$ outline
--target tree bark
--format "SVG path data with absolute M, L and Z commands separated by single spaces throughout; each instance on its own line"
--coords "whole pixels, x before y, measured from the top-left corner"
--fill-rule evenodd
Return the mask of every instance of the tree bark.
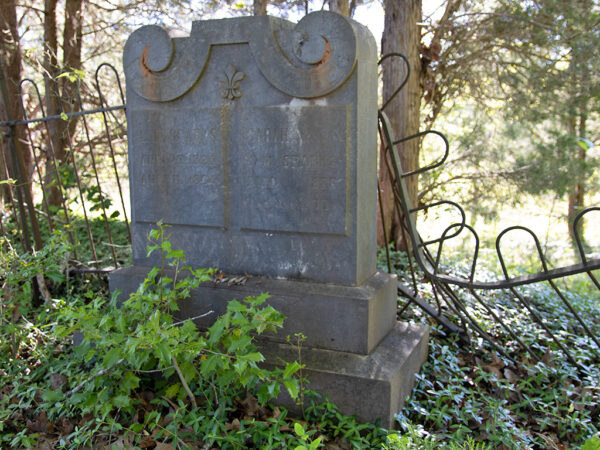
M 256 15 L 266 15 L 267 13 L 267 8 L 268 0 L 254 0 L 253 7 L 253 14 Z
M 8 102 L 3 105 L 5 118 L 11 120 L 19 120 L 23 119 L 21 100 L 19 94 L 19 85 L 22 75 L 22 52 L 19 37 L 16 0 L 3 0 L 0 4 L 0 55 L 8 89 Z M 18 150 L 22 153 L 25 173 L 23 175 L 30 181 L 33 167 L 33 159 L 25 127 L 18 126 L 13 129 Z M 0 158 L 0 179 L 4 178 L 7 171 L 15 178 L 15 168 L 11 167 L 8 142 L 5 138 L 0 138 L 0 149 L 5 157 Z M 7 187 L 3 185 L 0 197 L 0 203 L 7 199 L 8 194 Z M 8 164 L 5 168 L 4 163 Z
M 590 83 L 588 70 L 582 68 L 586 68 L 586 50 L 579 42 L 567 40 L 571 48 L 572 59 L 570 64 L 571 74 L 571 97 L 574 101 L 570 109 L 570 116 L 568 120 L 569 134 L 581 138 L 586 138 L 586 118 L 589 113 L 588 99 L 580 94 Z M 585 175 L 584 168 L 587 150 L 578 145 L 575 158 L 577 159 L 577 170 L 582 171 L 576 178 L 568 193 L 568 209 L 567 213 L 569 233 L 573 239 L 575 235 L 574 221 L 577 214 L 584 208 L 585 198 Z M 578 0 L 573 3 L 579 11 L 583 13 L 591 9 L 592 3 L 587 0 Z M 583 238 L 583 222 L 580 222 L 577 228 L 580 237 Z M 567 22 L 567 29 L 569 37 L 573 35 L 572 25 Z
M 44 0 L 44 78 L 46 97 L 46 107 L 48 115 L 57 115 L 62 112 L 68 113 L 80 110 L 75 85 L 78 81 L 73 82 L 66 77 L 56 79 L 62 70 L 58 60 L 57 5 L 57 0 Z M 55 206 L 60 205 L 61 195 L 55 166 L 55 162 L 59 165 L 65 163 L 68 157 L 67 150 L 71 143 L 71 138 L 74 134 L 77 126 L 77 118 L 72 118 L 67 121 L 55 120 L 48 122 L 49 135 L 49 145 L 47 149 L 46 174 L 46 181 L 49 203 Z M 63 61 L 62 68 L 67 71 L 80 70 L 82 65 L 81 59 L 82 39 L 82 0 L 66 0 L 65 7 L 62 49 L 63 53 Z
M 61 108 L 58 90 L 58 85 L 55 81 L 60 71 L 58 64 L 58 47 L 56 13 L 57 0 L 44 0 L 44 52 L 43 61 L 46 111 L 47 115 L 57 115 L 61 113 Z M 55 162 L 59 164 L 66 159 L 66 155 L 64 138 L 66 130 L 64 120 L 52 120 L 48 123 L 49 141 L 46 150 L 47 159 L 46 164 L 45 184 L 47 188 L 48 202 L 52 205 L 56 206 L 60 205 L 61 198 L 56 171 Z
M 421 0 L 384 0 L 385 19 L 381 46 L 383 55 L 394 52 L 404 54 L 409 60 L 411 72 L 408 82 L 399 94 L 386 106 L 385 110 L 397 140 L 417 133 L 419 129 L 421 89 L 419 84 L 421 67 L 420 56 L 420 30 L 417 24 L 422 18 Z M 399 214 L 395 208 L 390 176 L 383 155 L 380 155 L 379 182 L 381 192 L 383 215 L 388 242 L 394 241 L 397 249 L 407 250 L 402 238 Z M 383 102 L 390 98 L 405 77 L 407 67 L 399 57 L 389 57 L 383 63 Z M 417 138 L 396 146 L 404 173 L 418 168 L 420 143 Z M 409 197 L 413 207 L 417 207 L 418 191 L 418 179 L 416 175 L 406 179 Z M 378 244 L 384 245 L 384 231 L 379 217 Z
M 348 17 L 350 16 L 350 11 L 349 0 L 329 0 L 329 7 L 330 11 L 332 11 Z
M 63 69 L 68 71 L 77 70 L 81 70 L 82 66 L 81 56 L 82 44 L 82 30 L 83 26 L 82 13 L 82 0 L 66 0 L 65 11 L 65 18 L 63 32 Z M 75 88 L 76 84 L 65 78 L 61 78 L 62 96 L 61 94 L 63 110 L 66 113 L 79 111 L 80 107 Z M 68 123 L 68 132 L 67 139 L 74 134 L 78 122 L 76 118 L 71 118 Z
M 584 208 L 585 192 L 584 178 L 583 176 L 575 181 L 568 194 L 568 225 L 570 235 L 574 238 L 575 234 L 574 221 L 577 214 Z M 576 126 L 573 118 L 572 133 L 574 136 L 576 132 L 579 137 L 585 137 L 586 129 L 586 122 L 585 115 L 579 115 L 579 122 Z M 583 164 L 586 158 L 586 150 L 578 145 L 577 154 L 577 159 Z M 577 229 L 580 237 L 583 238 L 583 223 L 579 222 Z

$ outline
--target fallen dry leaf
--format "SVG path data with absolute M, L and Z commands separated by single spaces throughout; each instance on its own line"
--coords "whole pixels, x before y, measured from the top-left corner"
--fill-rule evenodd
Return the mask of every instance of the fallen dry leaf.
M 142 440 L 138 445 L 141 449 L 155 447 L 157 443 L 156 442 L 155 440 L 148 438 L 146 438 Z
M 41 433 L 54 433 L 54 426 L 47 420 L 47 416 L 45 412 L 41 412 L 34 421 L 27 419 L 26 424 L 28 429 L 34 432 Z
M 273 418 L 278 419 L 281 413 L 280 408 L 278 406 L 274 406 L 276 407 L 273 410 Z
M 553 354 L 548 346 L 547 348 L 544 355 L 541 360 L 543 363 L 549 366 L 554 367 L 554 365 L 552 362 L 553 358 Z
M 567 448 L 568 447 L 562 444 L 558 441 L 558 437 L 554 433 L 550 433 L 546 435 L 541 433 L 536 433 L 538 436 L 544 440 L 549 450 L 566 450 Z
M 56 422 L 55 427 L 61 435 L 67 435 L 71 433 L 74 429 L 74 425 L 69 419 L 65 418 L 61 418 Z
M 518 382 L 520 378 L 517 374 L 510 369 L 509 368 L 505 368 L 503 372 L 504 374 L 504 376 L 509 382 L 514 383 Z
M 59 390 L 64 391 L 66 386 L 67 381 L 67 377 L 65 375 L 57 373 L 52 373 L 50 376 L 50 380 L 51 388 L 52 390 L 57 391 Z
M 227 431 L 236 430 L 236 431 L 239 430 L 240 425 L 240 421 L 236 418 L 234 420 L 225 424 L 226 429 Z

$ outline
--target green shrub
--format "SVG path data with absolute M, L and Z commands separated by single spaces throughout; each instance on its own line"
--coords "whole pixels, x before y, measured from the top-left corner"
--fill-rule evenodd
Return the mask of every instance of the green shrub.
M 191 419 L 196 425 L 192 429 L 193 433 L 202 432 L 213 440 L 220 440 L 222 429 L 201 430 L 200 421 L 190 418 L 209 416 L 211 428 L 216 420 L 225 420 L 229 410 L 236 407 L 235 401 L 246 392 L 253 392 L 261 406 L 278 395 L 283 385 L 294 398 L 298 393 L 298 382 L 294 375 L 299 368 L 297 362 L 281 369 L 267 370 L 258 365 L 264 359 L 254 343 L 254 336 L 267 332 L 274 332 L 283 325 L 283 316 L 269 306 L 264 306 L 267 295 L 229 302 L 226 313 L 218 318 L 207 332 L 200 332 L 191 318 L 176 323 L 172 313 L 178 310 L 178 302 L 186 300 L 191 290 L 210 278 L 212 271 L 184 266 L 185 256 L 181 250 L 173 250 L 165 232 L 166 227 L 159 223 L 159 228 L 150 233 L 151 244 L 147 253 L 160 252 L 162 267 L 152 269 L 138 290 L 120 305 L 115 294 L 110 299 L 100 296 L 87 303 L 60 310 L 61 322 L 68 322 L 68 326 L 62 326 L 58 334 L 64 337 L 76 332 L 83 334 L 83 343 L 74 349 L 74 354 L 83 369 L 74 374 L 63 373 L 69 377 L 69 390 L 46 390 L 42 396 L 49 419 L 56 419 L 66 411 L 82 416 L 90 414 L 104 422 L 116 417 L 131 419 L 143 402 L 138 395 L 141 387 L 151 385 L 157 388 L 156 401 L 167 407 L 176 406 L 162 435 L 179 438 L 180 432 Z M 154 415 L 153 420 L 131 424 L 132 431 L 152 430 L 159 425 L 161 415 Z M 167 276 L 167 266 L 173 269 L 173 276 Z

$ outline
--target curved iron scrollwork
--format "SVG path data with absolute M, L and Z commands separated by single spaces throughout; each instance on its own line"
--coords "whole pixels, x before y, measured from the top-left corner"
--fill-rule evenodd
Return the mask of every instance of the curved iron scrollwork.
M 433 286 L 433 299 L 437 305 L 437 310 L 418 294 L 416 279 L 412 272 L 413 289 L 400 283 L 398 291 L 400 295 L 408 298 L 409 302 L 401 311 L 411 302 L 415 303 L 450 332 L 458 333 L 464 342 L 469 327 L 501 354 L 513 360 L 477 322 L 468 311 L 452 286 L 466 289 L 474 300 L 524 349 L 536 360 L 540 361 L 540 356 L 517 335 L 476 291 L 481 290 L 509 290 L 514 298 L 564 353 L 567 359 L 577 367 L 581 366 L 562 340 L 554 334 L 544 322 L 534 307 L 515 288 L 533 283 L 548 282 L 557 295 L 593 342 L 600 348 L 600 341 L 553 281 L 557 279 L 578 274 L 586 274 L 600 291 L 600 283 L 592 272 L 600 268 L 600 258 L 591 258 L 586 255 L 580 234 L 579 224 L 588 213 L 600 211 L 600 207 L 595 206 L 584 209 L 574 218 L 573 231 L 579 259 L 578 263 L 555 268 L 549 268 L 538 238 L 531 229 L 521 225 L 508 227 L 499 233 L 495 243 L 496 257 L 502 273 L 495 281 L 479 280 L 475 277 L 480 248 L 480 239 L 475 229 L 465 222 L 465 212 L 458 203 L 447 200 L 440 200 L 423 206 L 412 207 L 405 179 L 442 166 L 449 156 L 449 142 L 442 133 L 431 129 L 398 139 L 394 135 L 390 122 L 384 110 L 407 83 L 410 70 L 408 60 L 402 54 L 394 53 L 381 57 L 379 64 L 391 57 L 400 57 L 407 67 L 406 76 L 379 110 L 379 124 L 384 158 L 393 183 L 392 188 L 396 206 L 402 221 L 402 235 L 412 249 L 412 254 L 419 267 Z M 508 233 L 519 230 L 530 235 L 536 247 L 541 269 L 535 273 L 515 276 L 509 274 L 501 248 L 501 241 Z M 442 138 L 445 148 L 442 157 L 427 166 L 408 172 L 403 170 L 396 146 L 401 143 L 419 138 L 432 133 Z M 471 234 L 475 243 L 469 266 L 468 276 L 458 276 L 445 273 L 439 268 L 445 242 L 458 236 L 466 230 Z M 448 225 L 438 238 L 423 241 L 416 224 L 416 213 L 442 204 L 450 205 L 459 211 L 461 218 L 460 222 Z M 458 327 L 443 316 L 440 296 L 446 301 L 446 305 L 460 317 L 464 328 Z M 438 243 L 437 251 L 434 257 L 427 247 Z M 414 273 L 411 259 L 409 254 L 410 269 Z M 389 267 L 391 262 L 387 253 Z
M 600 258 L 586 258 L 578 228 L 574 226 L 574 231 L 581 261 L 580 263 L 549 270 L 537 237 L 531 229 L 523 226 L 513 226 L 502 231 L 498 236 L 496 242 L 496 249 L 499 263 L 503 271 L 504 279 L 493 281 L 475 281 L 472 276 L 468 278 L 446 275 L 439 272 L 436 262 L 432 267 L 423 253 L 423 247 L 431 244 L 440 243 L 439 253 L 444 242 L 460 235 L 466 227 L 464 210 L 455 202 L 447 200 L 442 200 L 416 208 L 412 207 L 404 180 L 409 176 L 425 172 L 442 165 L 448 154 L 448 149 L 441 160 L 420 169 L 407 173 L 403 172 L 399 157 L 394 147 L 399 143 L 425 135 L 423 132 L 395 141 L 386 113 L 380 110 L 380 122 L 385 140 L 384 144 L 390 156 L 394 173 L 394 177 L 400 201 L 398 202 L 406 221 L 408 234 L 414 249 L 414 256 L 421 269 L 431 278 L 441 282 L 469 288 L 484 289 L 501 289 L 550 280 L 580 273 L 588 273 L 595 280 L 592 270 L 600 269 Z M 505 234 L 516 229 L 520 229 L 530 234 L 534 239 L 543 270 L 534 274 L 530 274 L 514 277 L 509 276 L 500 247 L 500 241 Z M 461 223 L 449 225 L 439 238 L 434 239 L 423 242 L 417 230 L 415 213 L 442 204 L 449 204 L 458 209 L 462 218 Z M 577 224 L 588 212 L 600 210 L 598 207 L 590 207 L 580 212 L 576 218 Z M 471 267 L 475 268 L 477 260 L 478 252 L 474 252 Z M 477 242 L 480 242 L 477 233 L 472 227 L 468 227 L 469 231 L 474 235 Z M 451 234 L 447 234 L 451 228 L 459 228 Z

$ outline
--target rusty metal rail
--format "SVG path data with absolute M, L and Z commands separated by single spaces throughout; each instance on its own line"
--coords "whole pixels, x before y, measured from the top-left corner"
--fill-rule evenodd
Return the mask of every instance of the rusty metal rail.
M 406 178 L 443 166 L 449 155 L 449 142 L 442 133 L 431 130 L 396 139 L 389 121 L 384 110 L 405 85 L 410 74 L 410 67 L 406 58 L 399 54 L 389 54 L 380 59 L 380 64 L 389 57 L 400 57 L 405 64 L 406 75 L 390 98 L 385 101 L 379 112 L 380 135 L 384 149 L 385 165 L 393 182 L 392 187 L 396 208 L 402 220 L 402 234 L 406 248 L 412 248 L 408 258 L 413 286 L 399 285 L 399 295 L 409 299 L 449 332 L 459 334 L 463 341 L 470 330 L 486 341 L 499 353 L 510 359 L 515 359 L 496 343 L 494 338 L 487 333 L 468 310 L 458 291 L 463 288 L 486 313 L 495 322 L 538 362 L 542 355 L 525 343 L 502 317 L 496 313 L 488 298 L 484 298 L 478 291 L 502 291 L 510 294 L 531 319 L 556 345 L 570 362 L 581 369 L 581 364 L 569 348 L 569 343 L 552 332 L 532 303 L 527 300 L 516 288 L 524 285 L 547 282 L 595 347 L 595 354 L 600 360 L 600 340 L 554 281 L 577 274 L 586 274 L 600 291 L 600 284 L 592 271 L 600 269 L 600 258 L 588 258 L 585 253 L 578 225 L 583 218 L 593 211 L 600 211 L 600 207 L 595 206 L 584 209 L 575 218 L 573 227 L 579 262 L 557 268 L 549 268 L 538 238 L 532 230 L 524 226 L 510 226 L 497 235 L 495 249 L 498 263 L 502 271 L 495 280 L 477 280 L 475 276 L 479 254 L 480 240 L 476 230 L 466 223 L 464 209 L 455 202 L 443 200 L 419 207 L 412 207 L 406 184 Z M 511 277 L 508 271 L 501 245 L 503 237 L 516 230 L 527 232 L 535 245 L 542 270 L 535 273 Z M 427 134 L 435 134 L 442 138 L 445 148 L 442 156 L 431 164 L 413 171 L 404 171 L 397 150 L 397 144 L 422 137 Z M 458 276 L 446 273 L 439 266 L 445 242 L 464 233 L 469 233 L 475 242 L 468 276 Z M 446 227 L 438 238 L 423 241 L 416 224 L 417 212 L 443 204 L 450 205 L 458 210 L 461 220 Z M 428 303 L 419 294 L 412 260 L 413 256 L 418 267 L 431 284 L 435 306 Z M 450 322 L 443 314 L 442 302 L 460 321 L 460 326 Z M 435 255 L 431 253 L 428 247 L 437 244 Z M 387 252 L 388 270 L 391 270 L 390 256 Z
M 93 84 L 79 78 L 60 75 L 46 83 L 46 92 L 43 96 L 37 82 L 28 77 L 12 88 L 17 94 L 21 113 L 19 117 L 8 117 L 0 123 L 0 128 L 6 139 L 7 151 L 1 151 L 3 171 L 0 175 L 0 179 L 15 181 L 3 184 L 6 199 L 0 218 L 0 231 L 6 238 L 11 224 L 25 251 L 40 248 L 48 234 L 44 229 L 54 230 L 60 220 L 73 246 L 73 266 L 75 271 L 103 272 L 108 266 L 115 268 L 122 264 L 125 257 L 116 251 L 121 247 L 130 244 L 131 237 L 123 185 L 122 167 L 126 165 L 126 152 L 119 153 L 115 150 L 118 142 L 126 149 L 125 98 L 118 72 L 111 64 L 103 63 L 95 70 Z M 7 106 L 12 99 L 0 60 L 0 85 L 3 103 Z M 127 237 L 116 242 L 114 238 L 116 222 L 112 219 L 119 215 L 124 221 Z M 48 104 L 52 99 L 58 109 L 55 114 L 47 114 Z M 89 250 L 83 256 L 81 248 L 83 242 Z M 102 92 L 110 85 L 110 96 Z M 70 206 L 76 202 L 79 213 Z M 102 222 L 101 226 L 92 224 L 98 221 Z M 120 205 L 118 210 L 111 205 Z M 26 136 L 19 141 L 18 136 Z

